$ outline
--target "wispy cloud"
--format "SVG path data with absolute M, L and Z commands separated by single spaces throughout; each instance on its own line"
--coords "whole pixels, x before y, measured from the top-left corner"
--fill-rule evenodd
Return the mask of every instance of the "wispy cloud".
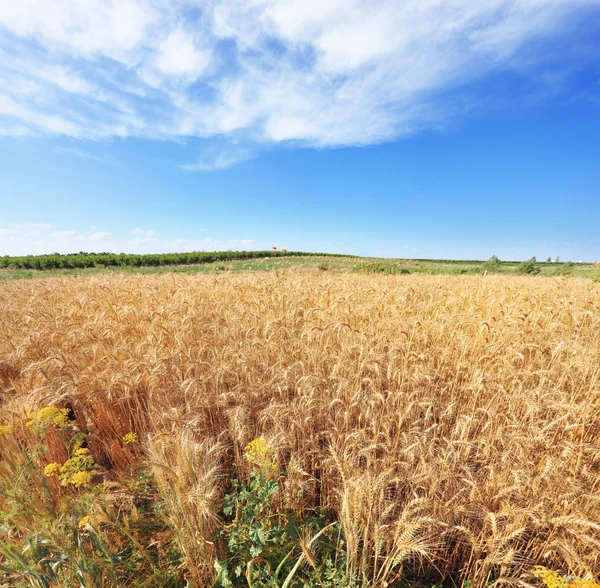
M 136 228 L 132 230 L 132 234 L 141 236 L 145 236 L 147 237 L 155 235 L 155 231 L 153 230 L 145 230 L 141 228 L 137 227 Z
M 159 2 L 155 0 L 89 0 L 75 3 L 70 0 L 55 0 L 50 11 L 45 0 L 0 3 L 0 134 L 20 136 L 39 135 L 94 139 L 131 136 L 180 140 L 188 137 L 233 139 L 254 144 L 269 144 L 291 141 L 308 146 L 366 145 L 405 136 L 450 116 L 443 96 L 498 69 L 514 67 L 526 49 L 531 76 L 537 76 L 535 64 L 548 59 L 547 42 L 599 7 L 599 0 L 387 0 L 374 3 L 367 0 L 244 0 Z M 225 169 L 253 155 L 240 148 L 201 152 L 196 162 L 185 165 L 188 170 Z M 539 81 L 559 89 L 565 82 L 559 70 Z M 62 153 L 92 159 L 99 157 L 79 149 L 62 149 Z
M 179 238 L 170 242 L 170 249 L 177 251 L 204 251 L 248 250 L 256 249 L 260 246 L 257 241 L 250 239 L 217 239 L 209 236 L 202 239 Z
M 12 240 L 20 234 L 17 230 L 3 227 L 0 227 L 0 239 L 11 240 Z
M 65 230 L 61 231 L 58 231 L 51 233 L 51 236 L 55 238 L 60 241 L 70 239 L 76 236 L 76 231 L 70 230 Z
M 52 251 L 65 253 L 95 248 L 100 242 L 104 246 L 116 244 L 110 232 L 97 230 L 96 226 L 92 227 L 89 232 L 81 232 L 70 229 L 63 229 L 57 230 L 51 223 L 28 221 L 17 223 L 13 223 L 0 228 L 0 254 L 15 255 L 45 253 Z
M 125 245 L 131 247 L 136 250 L 138 250 L 141 248 L 146 248 L 147 246 L 160 243 L 159 239 L 155 237 L 136 237 L 136 238 L 125 241 Z
M 182 168 L 189 171 L 217 171 L 227 169 L 245 161 L 251 160 L 254 156 L 253 150 L 235 144 L 234 145 L 214 146 L 204 149 L 200 154 L 196 162 L 182 165 Z
M 105 163 L 116 163 L 114 159 L 108 157 L 96 155 L 84 150 L 76 148 L 60 147 L 56 147 L 53 151 L 59 155 L 66 155 L 73 156 L 81 158 Z
M 92 241 L 105 241 L 109 240 L 110 236 L 110 233 L 103 231 L 97 231 L 99 232 L 95 232 L 89 236 L 89 240 Z
M 70 253 L 81 251 L 99 251 L 149 253 L 179 252 L 196 250 L 202 251 L 253 249 L 266 248 L 267 244 L 251 239 L 207 236 L 202 238 L 181 236 L 177 238 L 161 236 L 154 230 L 137 227 L 125 234 L 103 230 L 94 225 L 85 230 L 79 230 L 60 228 L 48 223 L 27 221 L 0 226 L 0 255 L 18 255 L 37 254 L 53 252 Z M 205 231 L 205 229 L 195 229 L 194 234 Z

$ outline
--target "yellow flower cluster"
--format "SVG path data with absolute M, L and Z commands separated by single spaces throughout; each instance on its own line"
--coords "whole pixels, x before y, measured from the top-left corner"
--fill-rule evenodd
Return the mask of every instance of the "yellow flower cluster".
M 0 435 L 7 435 L 11 434 L 13 429 L 12 425 L 8 424 L 10 425 L 0 425 Z
M 534 576 L 540 580 L 547 588 L 600 588 L 600 584 L 590 580 L 585 580 L 580 578 L 568 576 L 562 576 L 554 571 L 542 566 L 536 566 L 534 570 Z
M 570 585 L 576 588 L 600 588 L 600 584 L 591 580 L 586 580 L 578 578 L 571 579 Z
M 89 449 L 80 447 L 76 449 L 72 457 L 62 465 L 56 462 L 48 464 L 44 469 L 44 476 L 49 477 L 58 476 L 62 486 L 67 486 L 70 484 L 78 488 L 85 487 L 91 483 L 93 471 L 97 466 L 92 457 L 88 456 Z
M 571 586 L 575 586 L 577 588 L 600 588 L 600 584 L 591 580 L 583 580 L 580 578 L 573 578 L 571 581 Z
M 91 524 L 91 520 L 90 516 L 85 515 L 79 522 L 78 525 L 79 530 L 81 530 L 81 531 L 85 530 L 87 526 Z
M 91 481 L 92 477 L 91 473 L 88 471 L 80 471 L 72 474 L 66 484 L 63 481 L 63 485 L 67 485 L 69 483 L 77 487 L 85 487 L 89 485 Z
M 126 434 L 122 438 L 124 445 L 134 444 L 138 443 L 138 440 L 137 433 L 133 432 L 130 432 Z
M 61 409 L 54 407 L 45 407 L 36 412 L 38 413 L 33 412 L 28 415 L 30 420 L 27 422 L 27 426 L 40 425 L 48 426 L 53 425 L 61 429 L 73 424 L 73 421 L 69 421 L 69 409 L 65 408 Z
M 264 464 L 274 451 L 273 447 L 269 446 L 265 440 L 261 438 L 256 438 L 249 443 L 244 449 L 244 456 L 249 463 L 260 465 Z
M 56 476 L 60 472 L 61 466 L 62 465 L 56 462 L 55 462 L 48 464 L 44 469 L 44 475 L 47 477 L 52 477 Z

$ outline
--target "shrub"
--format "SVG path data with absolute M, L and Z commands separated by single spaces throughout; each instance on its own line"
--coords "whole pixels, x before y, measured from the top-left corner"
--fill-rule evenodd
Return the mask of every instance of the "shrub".
M 564 262 L 557 267 L 552 273 L 552 275 L 559 276 L 572 275 L 575 265 L 573 262 Z
M 376 262 L 367 262 L 356 266 L 352 269 L 355 273 L 374 274 L 399 275 L 409 274 L 412 273 L 409 268 L 398 265 L 397 263 L 385 261 L 378 261 Z
M 497 256 L 493 255 L 483 264 L 482 269 L 489 272 L 499 271 L 501 264 L 500 260 Z
M 517 269 L 517 273 L 522 274 L 535 275 L 540 273 L 540 269 L 537 264 L 535 256 L 523 262 L 518 265 Z

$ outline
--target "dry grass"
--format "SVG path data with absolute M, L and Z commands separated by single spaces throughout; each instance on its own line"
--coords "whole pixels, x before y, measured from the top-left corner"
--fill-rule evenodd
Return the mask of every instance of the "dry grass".
M 333 508 L 342 523 L 349 564 L 367 574 L 371 585 L 382 585 L 402 572 L 404 562 L 421 563 L 484 587 L 492 578 L 501 583 L 521 583 L 535 563 L 590 578 L 600 575 L 600 286 L 587 280 L 493 276 L 481 277 L 416 276 L 384 277 L 302 272 L 205 276 L 121 276 L 23 281 L 0 283 L 0 422 L 19 422 L 34 406 L 71 406 L 97 463 L 119 470 L 137 457 L 120 442 L 124 434 L 135 431 L 144 442 L 172 516 L 179 521 L 183 547 L 209 568 L 221 476 L 234 460 L 243 472 L 243 446 L 256 436 L 266 437 L 287 469 L 286 507 L 300 511 L 308 501 Z

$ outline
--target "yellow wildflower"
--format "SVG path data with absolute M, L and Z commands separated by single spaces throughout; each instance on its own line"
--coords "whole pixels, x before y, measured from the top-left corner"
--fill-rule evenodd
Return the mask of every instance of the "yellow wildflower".
M 61 484 L 64 486 L 71 484 L 77 487 L 81 487 L 89 485 L 92 477 L 92 473 L 95 469 L 97 465 L 91 456 L 87 455 L 88 450 L 80 451 L 85 448 L 80 448 L 75 451 L 75 455 L 68 460 L 61 466 L 59 476 L 61 480 Z
M 67 482 L 77 487 L 82 487 L 87 486 L 90 484 L 92 476 L 90 472 L 86 471 L 81 471 L 73 473 Z
M 59 472 L 61 468 L 60 464 L 56 462 L 55 462 L 48 464 L 44 469 L 44 475 L 47 477 L 52 477 L 56 476 Z
M 13 429 L 12 425 L 8 424 L 10 425 L 0 425 L 0 435 L 7 435 L 11 434 Z
M 91 524 L 91 519 L 90 517 L 86 515 L 79 521 L 78 526 L 79 530 L 83 531 L 84 530 L 85 530 L 87 526 Z
M 54 407 L 44 407 L 36 413 L 30 413 L 28 418 L 32 419 L 27 423 L 27 426 L 31 426 L 37 423 L 37 424 L 49 426 L 53 425 L 59 428 L 63 428 L 72 424 L 74 422 L 69 420 L 69 409 L 65 408 L 61 409 Z
M 244 454 L 247 461 L 254 464 L 259 465 L 264 464 L 267 460 L 268 456 L 274 452 L 274 448 L 269 446 L 265 440 L 261 438 L 256 438 L 247 445 L 244 449 Z
M 562 588 L 564 584 L 563 578 L 557 573 L 542 566 L 536 566 L 534 572 L 534 576 L 540 580 L 544 584 L 549 588 Z
M 122 438 L 124 445 L 135 444 L 139 441 L 138 440 L 137 433 L 133 432 L 130 432 L 126 434 Z
M 85 444 L 85 439 L 86 435 L 82 435 L 80 434 L 75 437 L 73 442 L 72 449 L 73 455 L 79 449 L 83 448 L 84 442 Z
M 534 576 L 540 580 L 547 588 L 600 588 L 600 584 L 597 583 L 591 580 L 585 580 L 580 578 L 568 576 L 562 576 L 558 573 L 542 566 L 536 566 L 534 569 Z
M 574 578 L 571 582 L 571 586 L 578 588 L 600 588 L 600 584 L 591 580 L 586 580 L 578 578 Z
M 81 456 L 86 455 L 89 453 L 89 449 L 84 447 L 80 447 L 74 451 L 74 456 Z

